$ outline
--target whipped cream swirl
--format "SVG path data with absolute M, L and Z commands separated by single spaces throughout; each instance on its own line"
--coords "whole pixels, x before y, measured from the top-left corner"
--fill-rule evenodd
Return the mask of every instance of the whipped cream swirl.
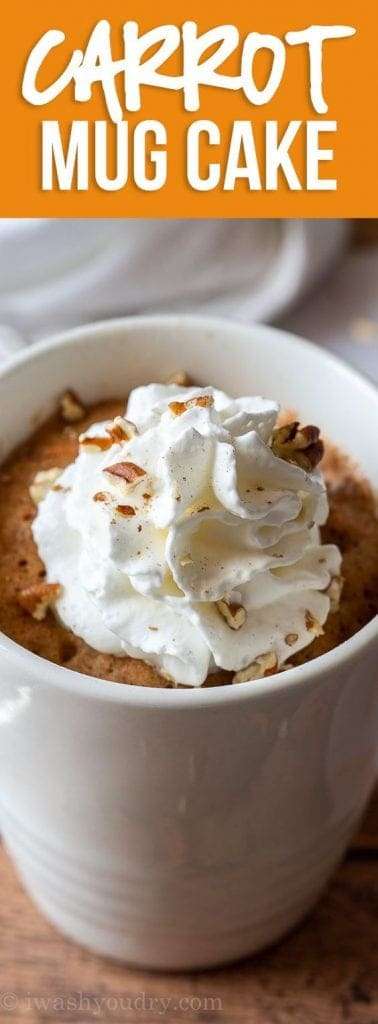
M 337 547 L 320 543 L 319 526 L 327 520 L 328 509 L 326 489 L 319 471 L 309 472 L 275 455 L 268 443 L 279 412 L 276 402 L 259 397 L 233 399 L 215 389 L 152 384 L 132 391 L 125 416 L 136 426 L 114 432 L 111 446 L 98 446 L 95 438 L 109 438 L 110 423 L 94 424 L 87 433 L 77 458 L 60 476 L 58 489 L 51 490 L 41 503 L 32 529 L 49 581 L 63 585 L 56 610 L 62 622 L 96 650 L 145 660 L 176 682 L 199 687 L 215 667 L 238 672 L 269 651 L 275 655 L 278 669 L 296 652 L 308 645 L 327 618 L 331 604 L 326 592 L 332 578 L 340 572 L 340 555 Z M 238 610 L 233 627 L 227 609 Z

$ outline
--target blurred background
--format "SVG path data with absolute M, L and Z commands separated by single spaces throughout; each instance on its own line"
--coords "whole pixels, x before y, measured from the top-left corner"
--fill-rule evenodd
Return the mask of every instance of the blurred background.
M 306 220 L 57 220 L 0 220 L 0 357 L 49 334 L 89 321 L 127 314 L 182 311 L 225 315 L 248 322 L 258 321 L 273 322 L 327 347 L 378 382 L 378 221 Z

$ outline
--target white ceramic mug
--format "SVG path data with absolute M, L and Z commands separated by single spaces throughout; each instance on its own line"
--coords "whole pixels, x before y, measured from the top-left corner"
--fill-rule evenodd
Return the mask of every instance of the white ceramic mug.
M 46 662 L 0 635 L 0 796 L 2 833 L 26 886 L 40 908 L 63 932 L 96 951 L 150 968 L 185 969 L 204 967 L 242 957 L 278 939 L 306 913 L 318 896 L 356 827 L 374 782 L 377 727 L 377 619 L 338 648 L 312 662 L 268 679 L 236 686 L 182 691 L 141 688 L 92 679 Z M 0 375 L 0 426 L 3 457 L 46 416 L 65 387 L 73 385 L 87 402 L 125 393 L 135 385 L 165 378 L 176 369 L 185 368 L 197 382 L 214 384 L 234 394 L 261 393 L 274 397 L 320 427 L 355 458 L 374 484 L 378 484 L 378 399 L 372 385 L 316 347 L 274 329 L 192 318 L 155 317 L 124 320 L 81 329 L 20 354 Z

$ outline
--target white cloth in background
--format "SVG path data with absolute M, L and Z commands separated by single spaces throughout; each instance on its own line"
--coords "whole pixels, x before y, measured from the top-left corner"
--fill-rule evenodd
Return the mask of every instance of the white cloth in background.
M 8 220 L 0 221 L 0 322 L 14 327 L 31 340 L 64 328 L 104 317 L 155 311 L 197 311 L 233 316 L 245 320 L 270 320 L 289 308 L 323 275 L 344 246 L 347 229 L 344 221 L 220 220 Z
M 288 315 L 280 317 L 278 325 L 308 338 L 327 348 L 378 383 L 378 244 L 348 251 L 341 262 L 330 271 L 319 289 L 315 290 Z
M 17 220 L 0 220 L 0 325 L 0 359 L 24 343 L 91 320 L 132 313 L 179 311 L 225 315 L 245 321 L 272 321 L 329 347 L 372 376 L 378 377 L 378 346 L 373 325 L 378 319 L 378 248 L 347 252 L 349 229 L 347 221 L 311 220 Z
M 7 358 L 9 358 L 17 354 L 23 347 L 24 349 L 25 342 L 22 336 L 14 329 L 6 325 L 0 324 L 0 363 Z

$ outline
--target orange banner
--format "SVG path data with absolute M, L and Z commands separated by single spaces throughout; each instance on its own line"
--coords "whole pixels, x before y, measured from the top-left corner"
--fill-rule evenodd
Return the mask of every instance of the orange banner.
M 3 149 L 0 173 L 1 216 L 151 217 L 377 217 L 377 8 L 372 2 L 320 0 L 303 5 L 295 0 L 257 5 L 240 2 L 211 4 L 194 0 L 188 5 L 162 0 L 154 5 L 143 0 L 125 5 L 115 0 L 92 0 L 90 5 L 36 1 L 20 10 L 9 5 L 3 24 L 1 75 Z

